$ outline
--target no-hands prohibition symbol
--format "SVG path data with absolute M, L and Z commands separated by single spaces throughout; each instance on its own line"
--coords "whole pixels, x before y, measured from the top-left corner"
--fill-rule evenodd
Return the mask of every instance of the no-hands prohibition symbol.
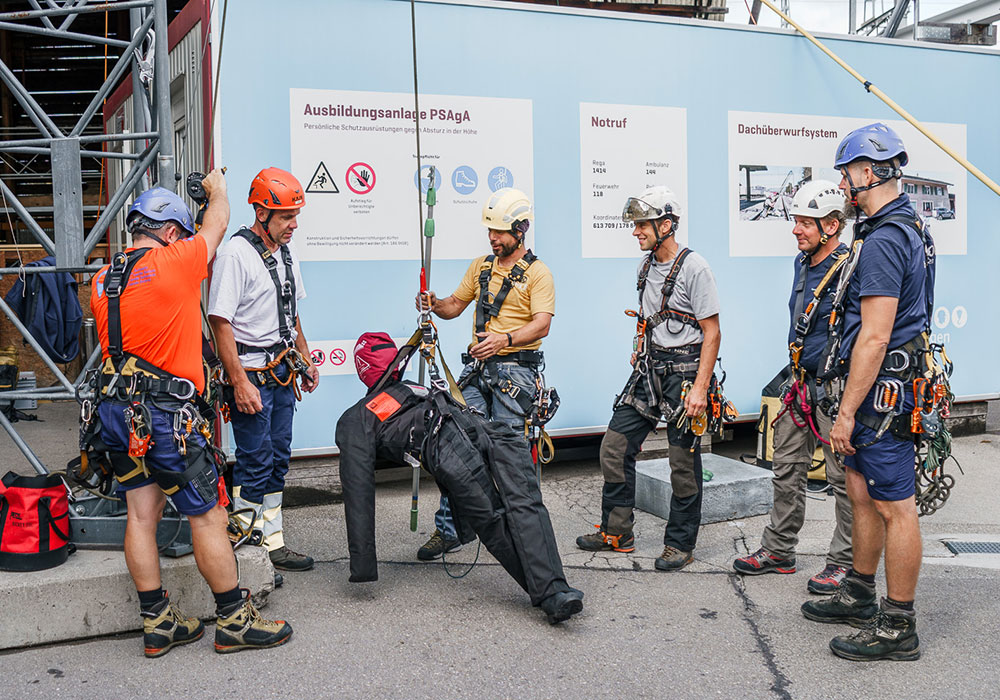
M 376 178 L 374 170 L 371 166 L 363 162 L 358 162 L 351 165 L 346 172 L 346 183 L 349 189 L 356 194 L 361 195 L 367 194 L 371 192 L 375 185 Z

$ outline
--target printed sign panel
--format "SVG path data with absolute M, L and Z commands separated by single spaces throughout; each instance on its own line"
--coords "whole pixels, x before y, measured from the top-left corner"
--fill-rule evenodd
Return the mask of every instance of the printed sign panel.
M 417 175 L 416 116 L 412 94 L 291 88 L 289 92 L 292 172 L 310 179 L 306 191 L 310 195 L 300 217 L 300 233 L 294 241 L 300 259 L 314 261 L 364 260 L 420 260 L 421 238 L 410 220 L 400 217 L 400 207 L 418 202 L 418 188 L 427 192 L 431 167 L 435 169 L 435 186 L 437 194 L 435 258 L 465 259 L 480 254 L 483 244 L 482 226 L 474 225 L 484 203 L 498 188 L 515 187 L 531 195 L 533 188 L 531 100 L 433 95 L 420 95 L 421 172 Z

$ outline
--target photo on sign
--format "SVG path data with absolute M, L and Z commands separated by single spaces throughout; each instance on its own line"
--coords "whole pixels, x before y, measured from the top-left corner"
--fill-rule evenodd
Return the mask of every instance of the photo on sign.
M 739 172 L 739 209 L 741 221 L 790 220 L 789 209 L 793 197 L 800 187 L 813 178 L 813 168 L 806 166 L 766 165 L 739 164 L 738 168 Z
M 947 174 L 930 171 L 914 171 L 904 168 L 901 180 L 901 188 L 909 197 L 917 213 L 925 219 L 946 220 L 956 219 L 959 213 L 956 207 L 956 199 L 954 178 Z

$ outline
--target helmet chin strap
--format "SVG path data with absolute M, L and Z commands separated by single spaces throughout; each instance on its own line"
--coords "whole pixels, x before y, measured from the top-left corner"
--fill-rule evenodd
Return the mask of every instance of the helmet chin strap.
M 651 252 L 655 252 L 663 242 L 675 234 L 673 223 L 672 222 L 670 232 L 664 235 L 660 235 L 659 230 L 659 224 L 663 219 L 653 220 L 654 233 L 656 237 L 654 246 L 651 250 Z
M 274 238 L 269 229 L 269 224 L 274 214 L 275 210 L 271 209 L 267 209 L 268 213 L 267 218 L 261 223 L 264 230 L 265 235 L 275 247 L 280 247 L 280 243 Z
M 895 178 L 895 168 L 889 177 L 882 177 L 875 182 L 866 186 L 857 187 L 854 183 L 848 170 L 845 166 L 841 171 L 850 186 L 850 204 L 855 207 L 859 207 L 857 196 L 859 192 L 867 191 L 891 181 Z

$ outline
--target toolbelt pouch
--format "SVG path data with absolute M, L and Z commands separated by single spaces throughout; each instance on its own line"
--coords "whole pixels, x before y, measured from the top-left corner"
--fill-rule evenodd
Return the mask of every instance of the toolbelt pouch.
M 0 391 L 5 390 L 11 390 L 16 388 L 19 375 L 19 355 L 16 346 L 8 346 L 0 350 Z
M 12 571 L 38 571 L 61 565 L 75 548 L 69 543 L 70 529 L 67 491 L 60 478 L 54 475 L 34 476 L 21 476 L 9 471 L 0 482 L 0 569 Z

